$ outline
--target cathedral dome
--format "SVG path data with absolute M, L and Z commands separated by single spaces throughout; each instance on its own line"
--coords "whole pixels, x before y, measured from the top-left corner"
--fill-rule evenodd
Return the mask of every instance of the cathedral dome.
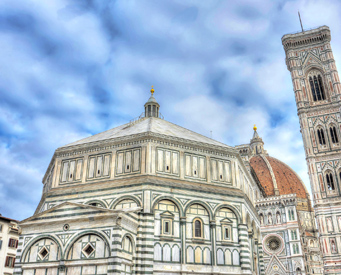
M 298 198 L 302 198 L 307 199 L 307 191 L 302 181 L 296 173 L 287 165 L 275 158 L 263 154 L 253 156 L 250 160 L 250 164 L 265 192 L 267 196 L 283 195 L 292 194 L 296 194 Z

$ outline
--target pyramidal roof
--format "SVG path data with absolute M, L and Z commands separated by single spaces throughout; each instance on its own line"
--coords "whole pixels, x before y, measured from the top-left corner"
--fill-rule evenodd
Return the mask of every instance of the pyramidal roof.
M 228 148 L 232 148 L 232 147 L 202 135 L 194 132 L 182 127 L 157 117 L 146 117 L 132 123 L 128 123 L 106 131 L 77 141 L 61 147 L 60 149 L 72 146 L 83 145 L 89 143 L 98 142 L 128 136 L 140 134 L 148 132 L 161 135 L 183 139 L 196 142 L 205 143 L 211 145 L 224 147 Z
M 144 116 L 136 121 L 128 123 L 106 131 L 80 140 L 61 147 L 58 149 L 64 149 L 68 147 L 75 146 L 84 145 L 89 143 L 93 143 L 126 137 L 139 135 L 144 133 L 160 135 L 166 138 L 172 138 L 207 144 L 212 146 L 218 146 L 228 148 L 234 148 L 230 146 L 184 128 L 169 122 L 162 119 L 162 115 L 158 112 L 160 107 L 153 95 L 154 90 L 152 85 L 151 96 L 144 106 L 145 108 Z

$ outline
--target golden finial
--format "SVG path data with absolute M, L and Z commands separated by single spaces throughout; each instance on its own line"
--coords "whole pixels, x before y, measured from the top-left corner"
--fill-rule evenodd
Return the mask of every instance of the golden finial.
M 154 92 L 153 86 L 152 84 L 152 89 L 150 91 L 153 96 Z
M 254 124 L 253 130 L 256 131 L 257 129 L 256 124 Z

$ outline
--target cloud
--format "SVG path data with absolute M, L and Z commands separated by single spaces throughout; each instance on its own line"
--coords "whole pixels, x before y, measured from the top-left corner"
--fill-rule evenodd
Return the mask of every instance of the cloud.
M 341 37 L 337 35 L 341 25 L 337 11 L 341 8 L 338 2 L 329 0 L 324 2 L 302 0 L 296 1 L 194 1 L 162 1 L 152 0 L 124 1 L 78 0 L 22 1 L 2 0 L 0 4 L 0 91 L 1 95 L 0 110 L 0 213 L 20 220 L 32 215 L 40 200 L 42 188 L 41 180 L 56 148 L 79 139 L 125 123 L 143 112 L 143 106 L 149 95 L 150 86 L 154 84 L 156 97 L 161 106 L 161 111 L 167 120 L 208 136 L 212 130 L 213 138 L 232 146 L 249 142 L 252 135 L 252 125 L 256 123 L 269 153 L 290 165 L 309 186 L 302 142 L 290 76 L 285 64 L 285 55 L 281 43 L 282 34 L 300 30 L 297 9 L 301 11 L 304 26 L 308 28 L 326 24 L 330 26 L 332 33 L 332 45 L 337 63 L 341 60 Z

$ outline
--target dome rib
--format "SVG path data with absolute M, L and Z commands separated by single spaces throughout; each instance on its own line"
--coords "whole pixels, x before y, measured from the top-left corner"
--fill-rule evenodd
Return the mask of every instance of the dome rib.
M 274 196 L 275 194 L 274 190 L 274 186 L 271 174 L 268 168 L 268 166 L 261 156 L 255 156 L 250 159 L 250 164 L 257 176 L 259 181 L 263 187 L 265 192 L 267 196 Z

